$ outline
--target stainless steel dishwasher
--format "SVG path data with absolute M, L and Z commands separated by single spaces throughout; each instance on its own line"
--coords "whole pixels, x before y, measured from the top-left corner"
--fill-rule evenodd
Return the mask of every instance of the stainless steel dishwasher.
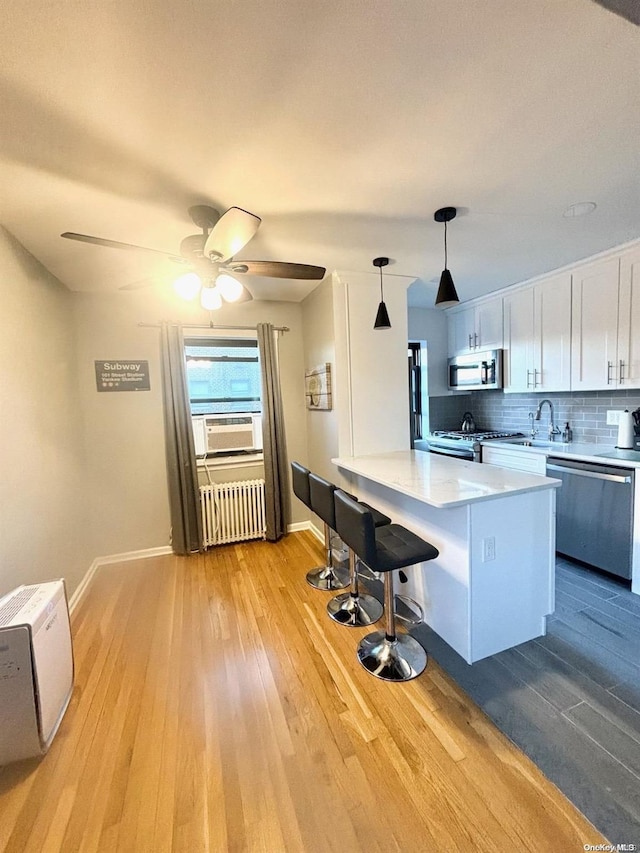
M 547 461 L 547 476 L 562 480 L 562 487 L 556 491 L 557 499 L 556 549 L 560 553 L 574 558 L 624 578 L 631 578 L 632 563 L 634 470 L 611 465 L 581 462 L 559 458 L 549 457 Z

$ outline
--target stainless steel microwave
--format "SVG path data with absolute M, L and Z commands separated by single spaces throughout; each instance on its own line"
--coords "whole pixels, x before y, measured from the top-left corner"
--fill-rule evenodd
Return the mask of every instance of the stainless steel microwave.
M 503 363 L 503 350 L 495 350 L 470 353 L 453 357 L 448 360 L 448 386 L 450 390 L 466 390 L 470 391 L 488 389 L 497 389 L 503 387 L 502 367 Z

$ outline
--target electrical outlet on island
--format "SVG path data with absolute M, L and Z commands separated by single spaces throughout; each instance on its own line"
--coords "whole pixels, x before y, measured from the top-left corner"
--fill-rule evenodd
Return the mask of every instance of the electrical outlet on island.
M 487 537 L 482 540 L 482 562 L 492 561 L 496 559 L 496 552 L 495 537 L 491 536 L 492 537 Z

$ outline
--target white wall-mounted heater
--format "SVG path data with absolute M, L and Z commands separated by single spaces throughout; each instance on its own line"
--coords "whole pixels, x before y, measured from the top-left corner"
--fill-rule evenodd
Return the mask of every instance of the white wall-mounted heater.
M 22 586 L 0 599 L 0 765 L 46 753 L 67 708 L 73 688 L 73 658 L 69 617 L 64 581 L 56 581 Z

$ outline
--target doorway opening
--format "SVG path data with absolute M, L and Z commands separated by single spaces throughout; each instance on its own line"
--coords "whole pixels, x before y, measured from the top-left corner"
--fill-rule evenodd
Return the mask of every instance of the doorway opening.
M 410 445 L 413 450 L 416 446 L 416 442 L 420 442 L 429 431 L 428 416 L 428 406 L 424 408 L 424 401 L 428 400 L 427 377 L 427 352 L 426 341 L 408 341 L 408 378 L 409 400 L 410 432 Z

